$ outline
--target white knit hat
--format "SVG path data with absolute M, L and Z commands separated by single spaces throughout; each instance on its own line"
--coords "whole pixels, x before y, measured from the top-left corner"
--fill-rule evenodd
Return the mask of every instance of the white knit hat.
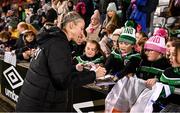
M 136 30 L 134 28 L 130 27 L 125 27 L 123 30 L 123 31 L 120 36 L 118 40 L 118 41 L 123 42 L 127 42 L 131 44 L 135 44 L 136 42 L 135 34 Z
M 164 54 L 166 52 L 165 39 L 164 37 L 158 36 L 153 36 L 149 38 L 146 42 L 144 46 L 144 49 L 151 50 Z
M 107 11 L 113 11 L 117 12 L 116 4 L 113 2 L 112 2 L 108 4 Z
M 113 35 L 120 35 L 122 33 L 123 29 L 121 28 L 122 29 L 117 28 L 119 29 L 115 29 L 115 32 L 114 30 Z

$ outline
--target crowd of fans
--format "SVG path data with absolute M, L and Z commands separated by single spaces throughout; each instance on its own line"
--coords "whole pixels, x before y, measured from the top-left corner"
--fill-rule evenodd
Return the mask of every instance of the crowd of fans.
M 51 12 L 52 8 L 56 11 L 58 16 L 54 23 L 48 23 L 49 25 L 54 24 L 61 29 L 64 25 L 62 24 L 67 20 L 62 20 L 63 17 L 67 12 L 74 11 L 78 12 L 85 20 L 85 27 L 84 32 L 78 39 L 77 44 L 73 41 L 70 42 L 72 54 L 72 61 L 74 65 L 81 63 L 85 66 L 84 67 L 90 70 L 96 67 L 96 65 L 101 65 L 106 68 L 108 74 L 115 76 L 119 79 L 125 76 L 132 76 L 136 73 L 137 77 L 146 80 L 147 87 L 151 87 L 158 81 L 160 81 L 171 86 L 173 90 L 175 87 L 180 88 L 180 46 L 180 26 L 178 18 L 179 15 L 178 10 L 180 7 L 176 2 L 177 0 L 170 0 L 170 5 L 169 16 L 176 17 L 174 23 L 170 26 L 156 28 L 150 31 L 152 14 L 155 10 L 158 4 L 157 0 L 84 0 L 80 0 L 76 1 L 68 0 L 51 0 L 49 3 L 41 2 L 38 4 L 38 8 L 31 7 L 32 4 L 28 7 L 18 6 L 18 10 L 10 7 L 7 11 L 1 11 L 0 26 L 0 52 L 2 55 L 7 51 L 14 51 L 19 61 L 23 60 L 30 61 L 38 45 L 36 36 L 43 26 L 46 21 L 56 18 Z M 180 104 L 177 100 L 180 96 L 175 94 L 173 94 L 165 100 L 169 100 L 163 103 L 166 105 L 171 102 L 176 104 Z M 149 32 L 153 32 L 151 36 L 148 35 Z M 39 3 L 34 1 L 33 3 Z

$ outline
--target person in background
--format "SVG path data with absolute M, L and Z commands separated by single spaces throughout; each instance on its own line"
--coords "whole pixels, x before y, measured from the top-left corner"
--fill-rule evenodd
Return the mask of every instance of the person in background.
M 99 10 L 100 2 L 100 0 L 93 0 L 94 11 L 95 10 Z
M 20 22 L 25 21 L 26 16 L 24 8 L 21 6 L 19 6 L 18 9 L 19 21 Z
M 58 10 L 58 6 L 60 3 L 60 1 L 58 0 L 51 0 L 51 7 L 57 11 Z
M 32 22 L 35 18 L 36 17 L 35 13 L 34 13 L 32 8 L 28 8 L 30 9 L 27 9 L 25 13 L 26 13 L 26 17 L 25 22 L 29 24 L 32 23 Z
M 170 55 L 170 48 L 173 47 L 173 43 L 179 40 L 177 37 L 169 37 L 166 44 L 166 58 L 169 59 Z
M 22 31 L 28 30 L 29 27 L 28 26 L 25 22 L 20 22 L 19 24 L 18 22 L 17 29 L 18 30 L 20 34 L 24 32 Z
M 130 9 L 131 9 L 133 10 L 129 12 L 131 12 L 130 15 L 129 19 L 131 19 L 135 21 L 138 25 L 139 26 L 141 26 L 141 29 L 142 31 L 147 33 L 148 34 L 151 30 L 152 32 L 152 27 L 153 29 L 152 25 L 154 14 L 154 10 L 155 12 L 156 8 L 158 5 L 159 0 L 143 0 L 135 1 L 137 0 L 132 0 L 131 2 Z
M 100 41 L 100 37 L 98 36 L 101 28 L 100 19 L 100 14 L 98 10 L 95 10 L 93 15 L 92 15 L 90 24 L 89 25 L 86 29 L 87 35 L 87 39 L 90 40 L 96 40 L 98 43 Z
M 5 29 L 6 22 L 6 18 L 4 13 L 0 13 L 1 14 L 0 23 L 0 32 L 7 29 L 8 28 Z
M 55 112 L 64 112 L 68 111 L 67 107 L 68 97 L 68 88 L 71 87 L 76 86 L 76 87 L 90 83 L 93 83 L 96 78 L 105 76 L 106 70 L 99 66 L 96 70 L 92 71 L 87 71 L 89 70 L 84 69 L 82 65 L 77 65 L 74 67 L 72 66 L 71 57 L 71 52 L 69 44 L 69 41 L 73 40 L 75 41 L 83 33 L 84 29 L 85 23 L 81 16 L 75 12 L 68 12 L 63 18 L 62 27 L 61 31 L 57 26 L 53 25 L 54 20 L 57 18 L 57 14 L 55 10 L 51 8 L 47 11 L 46 16 L 46 22 L 44 27 L 42 28 L 37 36 L 38 47 L 35 54 L 34 58 L 32 60 L 26 75 L 24 81 L 16 106 L 16 112 Z M 46 23 L 51 23 L 50 25 Z
M 31 30 L 34 34 L 35 32 L 35 36 L 37 32 L 35 28 L 30 24 L 28 24 L 24 22 L 20 22 L 17 26 L 17 29 L 20 34 L 19 37 L 16 42 L 14 46 L 13 45 L 13 49 L 21 48 L 23 46 L 20 44 L 24 43 L 23 39 L 24 41 L 23 37 L 24 33 L 28 30 Z
M 26 32 L 25 30 L 22 37 L 22 41 L 19 42 L 23 42 L 18 44 L 19 46 L 19 47 L 15 49 L 15 53 L 18 60 L 23 60 L 30 61 L 30 60 L 32 57 L 37 46 L 36 40 L 36 36 L 34 32 L 30 30 L 26 30 Z
M 114 2 L 116 5 L 117 9 L 120 9 L 120 4 L 121 4 L 119 0 L 96 0 L 94 1 L 99 1 L 98 6 L 98 10 L 100 11 L 101 17 L 101 23 L 102 25 L 106 17 L 107 9 L 109 3 Z
M 58 8 L 58 10 L 57 10 L 59 15 L 64 14 L 66 14 L 68 11 L 69 13 L 68 2 L 67 0 L 63 0 L 62 3 Z
M 108 4 L 106 17 L 104 21 L 103 20 L 103 24 L 99 35 L 101 38 L 104 34 L 106 28 L 111 24 L 115 25 L 117 28 L 121 28 L 122 26 L 122 22 L 121 24 L 118 14 L 117 16 L 117 11 L 116 4 L 113 2 L 112 2 Z
M 112 36 L 112 34 L 117 27 L 115 25 L 111 24 L 110 25 L 109 24 L 105 30 L 104 29 L 104 34 L 100 42 L 99 43 L 103 52 L 104 52 L 106 56 L 107 58 L 110 54 L 112 49 L 113 43 L 111 38 Z
M 102 27 L 105 28 L 110 24 L 113 24 L 117 26 L 117 27 L 121 27 L 121 23 L 117 14 L 117 10 L 116 5 L 114 2 L 112 2 L 108 4 L 106 18 L 103 23 Z
M 11 51 L 12 48 L 16 41 L 16 40 L 11 38 L 11 36 L 10 32 L 6 31 L 1 31 L 0 34 L 0 54 L 4 54 L 5 51 Z
M 118 47 L 118 39 L 120 36 L 123 30 L 123 28 L 119 29 L 115 29 L 115 30 L 110 38 L 111 38 L 111 39 L 113 43 L 113 45 L 112 50 L 116 50 Z
M 141 32 L 137 32 L 136 35 L 136 41 L 135 50 L 140 53 L 143 51 L 144 45 L 145 43 L 148 39 L 148 37 L 144 32 L 140 31 Z
M 122 18 L 122 24 L 124 25 L 128 18 L 127 19 L 128 13 L 127 15 L 128 11 L 127 13 L 129 7 L 131 3 L 131 0 L 120 0 L 121 2 Z
M 74 4 L 75 3 L 71 0 L 68 0 L 68 3 L 67 3 L 69 11 L 73 11 L 75 7 Z

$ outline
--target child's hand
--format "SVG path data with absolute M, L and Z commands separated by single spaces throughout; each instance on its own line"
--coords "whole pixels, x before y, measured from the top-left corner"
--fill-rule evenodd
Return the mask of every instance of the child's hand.
M 127 76 L 128 78 L 133 77 L 133 74 L 135 73 L 128 73 Z
M 152 79 L 145 80 L 147 81 L 145 82 L 147 87 L 150 88 L 154 87 L 153 86 L 156 82 L 156 78 L 152 78 Z
M 5 51 L 8 52 L 12 51 L 11 50 L 11 48 L 9 47 L 5 47 Z

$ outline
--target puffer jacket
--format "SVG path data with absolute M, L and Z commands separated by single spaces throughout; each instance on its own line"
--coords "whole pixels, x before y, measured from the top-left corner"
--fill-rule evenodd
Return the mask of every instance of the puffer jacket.
M 76 72 L 73 68 L 71 64 L 71 53 L 68 40 L 65 34 L 56 27 L 50 25 L 49 29 L 43 28 L 45 29 L 40 31 L 42 32 L 37 36 L 37 42 L 38 40 L 39 47 L 36 54 L 31 63 L 26 75 L 23 86 L 22 86 L 17 105 L 16 106 L 16 111 L 19 112 L 37 112 L 41 111 L 42 112 L 47 111 L 45 112 L 58 111 L 67 111 L 68 93 L 68 88 L 74 86 L 80 86 L 89 83 L 94 82 L 95 78 L 95 72 L 89 71 Z M 82 75 L 86 75 L 87 76 L 82 76 Z

